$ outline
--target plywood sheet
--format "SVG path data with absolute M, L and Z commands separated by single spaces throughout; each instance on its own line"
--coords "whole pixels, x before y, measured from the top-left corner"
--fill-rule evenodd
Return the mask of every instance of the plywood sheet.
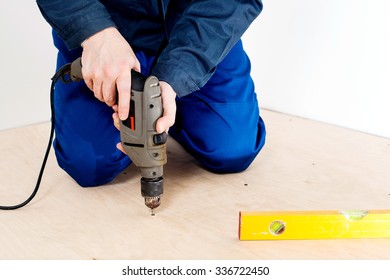
M 317 122 L 263 110 L 263 114 L 268 130 L 266 146 L 247 171 L 237 174 L 218 175 L 206 171 L 171 138 L 168 142 L 168 162 L 165 168 L 165 192 L 162 205 L 153 218 L 143 203 L 140 193 L 139 172 L 133 165 L 119 175 L 117 179 L 108 185 L 92 188 L 81 188 L 58 167 L 52 152 L 49 159 L 40 190 L 34 200 L 24 208 L 14 211 L 0 211 L 0 259 L 390 259 L 390 239 L 381 239 L 286 241 L 257 241 L 243 242 L 238 240 L 238 216 L 241 211 L 385 209 L 390 209 L 390 140 Z M 23 200 L 31 193 L 37 177 L 49 134 L 49 123 L 37 125 L 0 132 L 0 204 L 14 204 Z

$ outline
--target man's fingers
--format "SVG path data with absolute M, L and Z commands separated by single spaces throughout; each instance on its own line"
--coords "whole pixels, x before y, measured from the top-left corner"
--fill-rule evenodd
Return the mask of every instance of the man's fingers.
M 104 81 L 102 87 L 103 91 L 102 93 L 104 101 L 108 106 L 113 106 L 117 101 L 115 80 L 110 80 L 108 79 Z
M 115 111 L 112 115 L 114 125 L 119 131 L 120 129 L 120 122 L 118 114 L 117 114 Z
M 169 84 L 165 82 L 161 81 L 160 82 L 161 91 L 162 95 L 163 115 L 161 118 L 159 118 L 156 124 L 156 131 L 159 133 L 166 131 L 173 125 L 175 121 L 176 109 L 176 101 L 175 103 L 176 94 L 175 92 Z
M 123 147 L 121 143 L 117 143 L 116 147 L 125 154 L 126 154 L 125 149 L 124 151 Z
M 159 119 L 158 120 L 156 125 L 156 129 L 157 133 L 162 133 L 167 131 L 171 125 L 168 124 L 168 120 L 166 118 L 162 117 Z
M 172 117 L 172 114 L 167 112 L 168 113 L 164 113 L 163 116 L 159 119 L 158 120 L 156 124 L 156 131 L 159 133 L 165 132 L 166 131 L 174 124 L 175 120 L 174 113 Z
M 84 79 L 84 81 L 88 88 L 92 91 L 93 91 L 93 80 L 91 79 Z
M 170 105 L 165 105 L 163 115 L 161 118 L 159 118 L 156 124 L 156 131 L 159 133 L 165 132 L 166 131 L 174 124 L 175 120 L 176 106 L 174 105 L 168 104 Z
M 96 81 L 94 82 L 93 83 L 93 92 L 95 97 L 100 101 L 104 102 L 103 96 L 102 93 L 102 86 L 101 82 Z
M 131 73 L 130 68 L 128 72 L 127 71 L 118 76 L 116 83 L 118 94 L 118 111 L 119 119 L 122 120 L 126 120 L 128 117 L 130 104 L 131 84 Z
M 141 66 L 139 61 L 137 60 L 133 63 L 135 63 L 133 68 L 132 69 L 140 73 L 141 73 Z

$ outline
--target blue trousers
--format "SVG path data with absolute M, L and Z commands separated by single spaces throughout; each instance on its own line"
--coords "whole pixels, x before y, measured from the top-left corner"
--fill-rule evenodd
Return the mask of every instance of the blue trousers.
M 202 89 L 182 98 L 177 98 L 177 111 L 175 125 L 169 129 L 169 135 L 177 141 L 208 170 L 218 173 L 229 173 L 243 171 L 249 166 L 264 145 L 265 139 L 265 126 L 259 114 L 259 108 L 253 82 L 250 76 L 250 61 L 244 51 L 240 40 L 217 68 L 216 72 Z M 66 84 L 58 82 L 55 88 L 55 119 L 56 117 L 54 148 L 59 166 L 63 169 L 80 185 L 85 187 L 101 185 L 110 182 L 131 163 L 129 157 L 117 149 L 116 145 L 120 140 L 119 131 L 114 127 L 112 119 L 112 108 L 97 100 L 83 82 Z M 57 69 L 66 63 L 70 62 L 81 55 L 80 51 L 69 52 L 61 40 L 54 34 L 54 42 L 59 51 L 57 61 Z M 142 51 L 136 53 L 141 64 L 143 74 L 147 75 L 155 58 L 146 56 Z

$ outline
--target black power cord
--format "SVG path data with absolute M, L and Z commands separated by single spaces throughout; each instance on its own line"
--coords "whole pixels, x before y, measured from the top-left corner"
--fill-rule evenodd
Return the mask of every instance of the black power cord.
M 68 76 L 70 72 L 70 68 L 71 64 L 70 63 L 61 67 L 52 78 L 50 93 L 51 118 L 51 126 L 49 140 L 44 157 L 35 187 L 31 195 L 23 202 L 19 204 L 11 206 L 0 206 L 0 210 L 14 210 L 22 207 L 26 205 L 34 198 L 38 191 L 42 178 L 46 164 L 50 151 L 53 139 L 54 133 L 55 124 L 54 101 L 54 90 L 56 82 L 60 79 L 65 83 L 71 82 L 71 80 Z

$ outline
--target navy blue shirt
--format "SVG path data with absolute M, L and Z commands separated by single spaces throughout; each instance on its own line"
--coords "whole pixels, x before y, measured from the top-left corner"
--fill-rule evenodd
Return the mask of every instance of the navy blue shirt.
M 214 72 L 216 67 L 240 38 L 252 22 L 260 13 L 263 6 L 261 0 L 99 0 L 37 0 L 38 5 L 44 17 L 62 39 L 70 51 L 79 48 L 81 43 L 90 36 L 108 27 L 116 27 L 135 51 L 141 50 L 151 55 L 159 55 L 156 63 L 150 73 L 169 83 L 179 96 L 184 96 L 199 89 L 207 82 Z

